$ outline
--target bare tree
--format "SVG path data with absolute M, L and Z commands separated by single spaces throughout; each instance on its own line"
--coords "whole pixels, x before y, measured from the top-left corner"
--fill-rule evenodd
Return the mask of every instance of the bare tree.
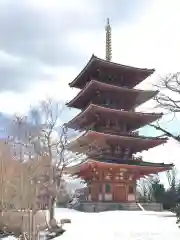
M 140 189 L 140 195 L 139 200 L 142 201 L 160 201 L 163 196 L 164 192 L 165 192 L 164 185 L 160 183 L 160 180 L 159 175 L 155 174 L 147 177 L 145 179 L 141 179 L 139 182 L 138 188 Z
M 5 229 L 14 234 L 18 237 L 21 235 L 26 234 L 28 239 L 36 239 L 37 229 L 37 224 L 46 229 L 46 221 L 37 221 L 39 206 L 38 199 L 37 197 L 44 182 L 41 181 L 41 177 L 43 172 L 48 171 L 43 168 L 47 168 L 48 158 L 43 156 L 35 159 L 25 159 L 24 161 L 17 161 L 13 156 L 11 152 L 11 145 L 5 142 L 0 142 L 0 173 L 1 179 L 0 190 L 1 204 L 0 227 L 1 231 L 5 230 Z
M 178 71 L 177 73 L 171 74 L 166 75 L 166 76 L 161 78 L 160 81 L 160 82 L 157 86 L 156 84 L 157 89 L 158 87 L 159 93 L 155 98 L 157 105 L 156 107 L 160 107 L 160 108 L 165 110 L 167 112 L 165 113 L 170 113 L 174 116 L 180 113 L 180 74 Z M 155 124 L 151 124 L 149 125 L 155 128 L 155 129 L 163 132 L 164 134 L 165 135 L 172 138 L 177 141 L 180 142 L 180 133 L 173 133 L 170 131 L 162 127 L 160 123 L 158 122 Z
M 13 195 L 15 194 L 12 188 L 13 184 L 12 185 L 12 180 L 15 176 L 15 172 L 16 164 L 12 159 L 10 152 L 10 149 L 7 143 L 3 141 L 1 141 L 0 144 L 0 208 L 1 214 L 6 210 L 13 207 L 12 198 L 13 200 Z
M 173 169 L 166 172 L 166 176 L 168 181 L 169 187 L 170 189 L 175 191 L 179 181 L 178 178 L 178 170 L 174 167 Z
M 41 102 L 39 110 L 40 110 L 42 122 L 41 137 L 41 143 L 43 154 L 49 155 L 48 156 L 52 165 L 52 171 L 49 180 L 51 184 L 51 195 L 49 199 L 49 204 L 50 222 L 54 217 L 54 207 L 57 197 L 57 195 L 61 186 L 61 180 L 63 176 L 63 172 L 65 167 L 66 167 L 73 162 L 80 160 L 83 156 L 82 154 L 74 155 L 70 154 L 67 150 L 67 145 L 69 142 L 71 137 L 68 133 L 68 129 L 65 124 L 61 124 L 61 114 L 63 110 L 63 106 L 60 104 L 49 99 L 49 100 Z
M 1 184 L 0 189 L 1 195 L 1 212 L 7 211 L 7 203 L 12 205 L 15 210 L 21 210 L 26 212 L 21 214 L 22 218 L 27 220 L 27 215 L 29 215 L 29 222 L 25 224 L 25 222 L 17 220 L 17 215 L 15 222 L 19 223 L 16 229 L 19 229 L 16 234 L 26 233 L 28 239 L 36 239 L 36 233 L 35 216 L 39 208 L 39 204 L 38 200 L 41 200 L 48 196 L 49 201 L 46 203 L 48 206 L 50 214 L 50 227 L 57 227 L 54 223 L 54 207 L 58 194 L 60 193 L 61 183 L 64 168 L 70 164 L 71 162 L 79 159 L 79 155 L 73 155 L 68 153 L 67 149 L 67 145 L 69 141 L 68 130 L 65 124 L 61 124 L 60 120 L 60 115 L 62 111 L 62 105 L 55 103 L 51 100 L 48 100 L 41 103 L 38 109 L 41 116 L 41 121 L 36 121 L 32 125 L 32 121 L 28 121 L 28 117 L 20 116 L 15 116 L 15 117 L 8 141 L 8 150 L 3 146 L 3 151 L 0 151 L 1 157 L 0 155 Z M 12 213 L 12 208 L 11 208 L 8 216 L 5 214 L 1 223 L 1 227 L 7 227 L 12 220 L 8 217 Z M 28 226 L 28 228 L 24 229 L 24 225 Z M 15 227 L 13 230 L 15 233 Z M 18 214 L 19 217 L 20 212 Z
M 16 116 L 13 122 L 12 130 L 8 140 L 8 144 L 3 144 L 3 146 L 0 150 L 1 156 L 1 181 L 2 185 L 1 190 L 1 203 L 2 209 L 1 228 L 5 228 L 12 232 L 17 236 L 26 234 L 26 239 L 36 239 L 38 231 L 38 228 L 47 228 L 46 220 L 41 218 L 41 222 L 37 220 L 41 214 L 37 211 L 41 208 L 42 202 L 39 201 L 39 197 L 47 182 L 42 179 L 45 173 L 49 176 L 52 169 L 49 156 L 44 154 L 39 154 L 40 147 L 38 138 L 40 137 L 40 130 L 35 126 L 32 127 L 27 121 L 27 117 Z
M 44 156 L 49 158 L 51 172 L 50 170 L 48 177 L 48 182 L 47 194 L 49 197 L 49 202 L 48 206 L 50 218 L 50 222 L 54 217 L 54 206 L 61 186 L 61 182 L 63 175 L 64 168 L 73 162 L 78 162 L 84 161 L 85 157 L 84 154 L 73 154 L 67 151 L 67 146 L 70 141 L 74 136 L 73 134 L 70 135 L 66 124 L 62 123 L 62 113 L 64 109 L 63 105 L 50 99 L 42 102 L 36 108 L 32 108 L 31 111 L 36 118 L 36 121 L 28 120 L 28 117 L 16 117 L 15 126 L 13 129 L 14 133 L 13 142 L 16 142 L 16 150 L 19 145 L 18 151 L 20 151 L 16 155 L 20 156 L 20 162 L 21 160 L 21 155 L 27 155 L 30 159 L 36 156 Z M 37 117 L 40 116 L 40 119 Z
M 35 224 L 35 219 L 39 209 L 42 204 L 42 200 L 47 199 L 46 205 L 49 210 L 50 221 L 47 225 L 52 229 L 58 227 L 54 220 L 54 207 L 57 197 L 60 198 L 62 193 L 62 188 L 61 184 L 63 177 L 64 168 L 73 162 L 82 162 L 85 158 L 84 154 L 73 154 L 68 152 L 67 145 L 74 136 L 69 134 L 66 125 L 61 122 L 62 105 L 51 100 L 47 100 L 40 103 L 37 109 L 32 109 L 33 113 L 39 113 L 41 119 L 37 121 L 33 121 L 25 116 L 15 116 L 12 126 L 11 133 L 8 140 L 8 145 L 9 149 L 6 153 L 6 157 L 2 157 L 3 161 L 0 161 L 1 177 L 1 184 L 0 188 L 1 196 L 1 207 L 3 211 L 5 201 L 11 203 L 16 210 L 21 210 L 21 214 L 23 221 L 18 220 L 19 224 L 16 227 L 17 231 L 17 235 L 21 233 L 26 234 L 26 239 L 36 239 L 37 227 Z M 5 217 L 1 225 L 6 226 L 12 219 Z M 7 173 L 7 166 L 5 169 L 5 163 L 10 165 L 13 169 L 9 168 Z M 12 164 L 8 163 L 7 158 L 14 163 Z M 29 220 L 27 223 L 27 215 L 29 215 Z M 3 190 L 8 189 L 8 195 L 6 191 Z M 8 180 L 8 176 L 10 176 L 10 180 Z M 4 185 L 8 183 L 8 187 Z M 19 212 L 15 219 L 19 216 Z M 6 224 L 4 224 L 5 218 L 6 220 Z M 16 231 L 14 227 L 12 231 Z M 24 227 L 26 224 L 26 231 Z M 15 174 L 11 174 L 12 171 Z

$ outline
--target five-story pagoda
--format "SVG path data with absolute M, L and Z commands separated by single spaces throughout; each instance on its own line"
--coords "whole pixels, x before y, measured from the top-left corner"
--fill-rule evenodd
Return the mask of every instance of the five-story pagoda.
M 73 175 L 76 175 L 82 178 L 87 182 L 88 190 L 88 201 L 103 201 L 128 202 L 136 200 L 136 181 L 142 177 L 164 171 L 172 168 L 174 164 L 143 162 L 142 158 L 135 157 L 134 154 L 166 142 L 167 138 L 157 138 L 141 136 L 135 130 L 162 117 L 162 113 L 143 113 L 134 111 L 136 107 L 150 99 L 157 94 L 157 91 L 147 91 L 134 89 L 135 86 L 153 73 L 154 69 L 137 68 L 123 65 L 111 62 L 111 29 L 108 21 L 106 28 L 106 60 L 100 59 L 93 55 L 85 67 L 76 78 L 69 86 L 81 89 L 78 95 L 67 104 L 70 107 L 80 109 L 80 113 L 68 123 L 68 127 L 85 132 L 69 145 L 69 150 L 78 153 L 84 153 L 88 157 L 87 161 L 79 165 L 67 168 L 67 171 Z

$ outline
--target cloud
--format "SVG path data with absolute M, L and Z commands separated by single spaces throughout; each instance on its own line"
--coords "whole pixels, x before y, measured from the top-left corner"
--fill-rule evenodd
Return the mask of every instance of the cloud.
M 25 1 L 21 0 L 1 0 L 0 5 L 0 52 L 9 56 L 10 61 L 5 61 L 0 53 L 0 72 L 1 92 L 6 91 L 23 91 L 29 89 L 37 83 L 44 81 L 53 81 L 58 75 L 57 68 L 65 68 L 75 66 L 79 70 L 84 64 L 87 59 L 86 51 L 83 50 L 90 46 L 79 37 L 78 41 L 81 45 L 77 48 L 74 43 L 77 39 L 77 37 L 84 33 L 93 31 L 93 34 L 104 31 L 105 17 L 112 16 L 114 24 L 121 22 L 122 24 L 126 22 L 131 21 L 136 18 L 138 13 L 148 4 L 148 0 L 129 1 L 112 1 L 108 0 L 104 1 L 77 0 L 75 3 L 69 0 L 65 1 L 51 0 L 53 1 L 45 0 L 29 0 Z M 47 74 L 45 69 L 50 67 L 54 70 L 54 74 Z M 15 62 L 12 58 L 20 60 Z
M 52 65 L 56 64 L 60 64 L 62 65 L 67 64 L 67 57 L 69 57 L 69 62 L 72 63 L 73 55 L 73 49 L 71 49 L 67 42 L 68 35 L 72 28 L 72 26 L 68 26 L 64 21 L 65 15 L 58 4 L 58 9 L 53 11 L 50 9 L 49 11 L 41 9 L 39 4 L 33 5 L 26 1 L 15 1 L 9 5 L 7 0 L 7 4 L 1 7 L 0 12 L 0 28 L 1 30 L 0 47 L 5 51 L 12 54 L 28 58 L 32 58 Z M 77 59 L 79 58 L 76 54 Z
M 106 17 L 110 17 L 112 28 L 113 56 L 113 60 L 123 64 L 132 65 L 139 67 L 148 67 L 157 69 L 157 74 L 140 85 L 140 87 L 145 89 L 152 88 L 152 83 L 158 79 L 158 74 L 162 72 L 179 70 L 180 54 L 179 6 L 179 0 L 170 1 L 166 0 L 138 0 L 134 1 L 130 0 L 78 0 L 74 1 L 70 0 L 63 1 L 57 0 L 0 0 L 0 82 L 1 86 L 0 103 L 0 110 L 11 113 L 16 112 L 27 112 L 30 104 L 34 105 L 40 100 L 46 97 L 53 97 L 60 100 L 70 100 L 78 91 L 68 88 L 68 83 L 80 72 L 87 62 L 93 52 L 98 56 L 104 58 L 105 52 L 105 35 L 104 28 Z M 153 159 L 158 162 L 160 158 L 162 159 L 165 153 L 164 148 L 160 147 L 146 155 L 150 161 Z M 153 106 L 151 101 L 147 104 L 141 106 L 140 110 L 147 110 L 151 111 Z M 144 133 L 148 131 L 148 135 L 155 135 L 154 130 L 145 128 Z M 71 116 L 71 113 L 67 113 L 65 120 Z M 174 143 L 165 146 L 170 146 L 175 146 Z
M 0 51 L 0 79 L 1 84 L 0 91 L 2 92 L 8 90 L 13 92 L 14 91 L 22 91 L 27 90 L 28 86 L 28 83 L 32 85 L 39 81 L 46 81 L 50 79 L 53 79 L 54 75 L 53 73 L 48 73 L 46 68 L 41 64 L 34 59 L 34 60 L 26 58 L 24 59 L 18 56 L 14 55 L 15 56 L 5 53 L 7 52 Z

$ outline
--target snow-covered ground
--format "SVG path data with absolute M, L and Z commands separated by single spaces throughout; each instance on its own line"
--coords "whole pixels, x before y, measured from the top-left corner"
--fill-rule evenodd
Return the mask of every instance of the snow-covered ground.
M 98 239 L 107 240 L 121 240 L 119 239 L 128 240 L 170 240 L 168 239 L 176 240 L 180 240 L 180 230 L 176 224 L 176 218 L 171 213 L 167 212 L 159 212 L 133 211 L 135 212 L 127 211 L 113 211 L 97 213 L 86 213 L 78 212 L 74 210 L 66 209 L 57 209 L 56 214 L 56 219 L 65 218 L 70 218 L 73 222 L 64 226 L 68 230 L 60 237 L 55 239 L 70 240 L 74 239 L 83 240 L 100 240 Z
M 180 230 L 176 224 L 176 219 L 171 213 L 167 212 L 157 212 L 135 211 L 134 212 L 128 211 L 113 211 L 97 213 L 84 213 L 69 209 L 56 209 L 56 218 L 59 222 L 63 218 L 70 218 L 73 223 L 64 225 L 64 227 L 67 231 L 61 236 L 56 238 L 56 240 L 60 239 L 65 240 L 71 240 L 75 239 L 82 240 L 86 239 L 87 240 L 121 240 L 170 240 L 168 239 L 176 240 L 180 240 Z M 13 238 L 8 237 L 7 240 L 13 240 Z

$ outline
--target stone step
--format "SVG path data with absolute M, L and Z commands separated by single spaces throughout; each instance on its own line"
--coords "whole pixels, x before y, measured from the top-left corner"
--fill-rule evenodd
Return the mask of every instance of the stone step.
M 137 211 L 141 210 L 137 204 L 138 203 L 121 203 L 121 205 L 123 209 L 124 210 Z

